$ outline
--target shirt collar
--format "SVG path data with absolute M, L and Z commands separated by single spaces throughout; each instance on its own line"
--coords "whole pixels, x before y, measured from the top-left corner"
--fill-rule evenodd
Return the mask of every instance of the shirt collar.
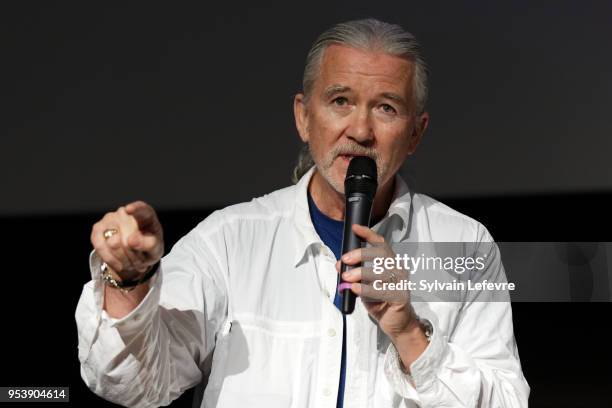
M 404 240 L 409 232 L 409 225 L 411 206 L 411 192 L 405 182 L 398 173 L 395 177 L 395 189 L 392 201 L 386 215 L 372 228 L 376 231 L 384 236 L 387 242 L 399 242 Z M 308 204 L 307 191 L 310 180 L 315 170 L 314 166 L 297 182 L 295 200 L 293 211 L 293 218 L 297 232 L 296 247 L 294 265 L 298 265 L 305 257 L 309 248 L 313 245 L 323 246 L 324 245 L 317 233 L 311 219 Z

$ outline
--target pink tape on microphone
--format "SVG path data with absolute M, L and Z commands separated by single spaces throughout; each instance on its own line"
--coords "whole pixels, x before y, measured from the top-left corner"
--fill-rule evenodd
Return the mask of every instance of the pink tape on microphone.
M 348 289 L 350 290 L 352 285 L 352 283 L 348 282 L 343 282 L 338 285 L 338 291 L 341 293 L 343 290 Z

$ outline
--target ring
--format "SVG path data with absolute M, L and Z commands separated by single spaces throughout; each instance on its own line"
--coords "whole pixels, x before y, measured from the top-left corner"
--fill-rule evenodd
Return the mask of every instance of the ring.
M 118 233 L 118 230 L 113 228 L 109 229 L 106 229 L 103 233 L 104 238 L 107 239 L 108 239 L 114 235 Z

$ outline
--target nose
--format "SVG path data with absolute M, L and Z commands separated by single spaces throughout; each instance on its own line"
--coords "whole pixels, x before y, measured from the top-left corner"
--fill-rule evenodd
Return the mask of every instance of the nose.
M 346 130 L 346 136 L 349 138 L 362 145 L 366 145 L 371 144 L 374 138 L 371 123 L 369 111 L 367 108 L 361 108 L 359 109 L 355 109 L 349 119 L 350 120 L 348 128 Z

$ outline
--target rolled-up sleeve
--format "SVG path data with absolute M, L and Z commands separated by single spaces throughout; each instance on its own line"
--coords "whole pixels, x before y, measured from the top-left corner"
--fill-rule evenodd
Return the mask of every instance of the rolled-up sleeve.
M 120 319 L 113 319 L 102 309 L 104 285 L 99 278 L 99 260 L 94 254 L 90 258 L 92 280 L 85 285 L 76 310 L 76 318 L 79 342 L 78 346 L 82 377 L 92 391 L 110 401 L 132 407 L 149 407 L 167 405 L 184 391 L 201 381 L 204 361 L 214 348 L 216 334 L 222 326 L 227 316 L 227 263 L 210 236 L 203 234 L 201 225 L 180 240 L 162 260 L 159 271 L 152 279 L 149 292 L 140 304 L 128 315 Z
M 443 333 L 432 319 L 433 331 L 428 347 L 410 366 L 410 375 L 405 374 L 401 369 L 399 356 L 393 344 L 390 345 L 385 356 L 385 375 L 397 394 L 423 407 L 498 407 L 511 408 L 526 407 L 530 390 L 526 380 L 523 376 L 513 331 L 511 304 L 507 301 L 495 301 L 490 299 L 486 293 L 482 295 L 490 300 L 472 298 L 466 302 L 458 316 L 457 324 L 451 333 Z M 505 275 L 497 247 L 493 245 L 486 277 L 491 282 L 505 281 Z

